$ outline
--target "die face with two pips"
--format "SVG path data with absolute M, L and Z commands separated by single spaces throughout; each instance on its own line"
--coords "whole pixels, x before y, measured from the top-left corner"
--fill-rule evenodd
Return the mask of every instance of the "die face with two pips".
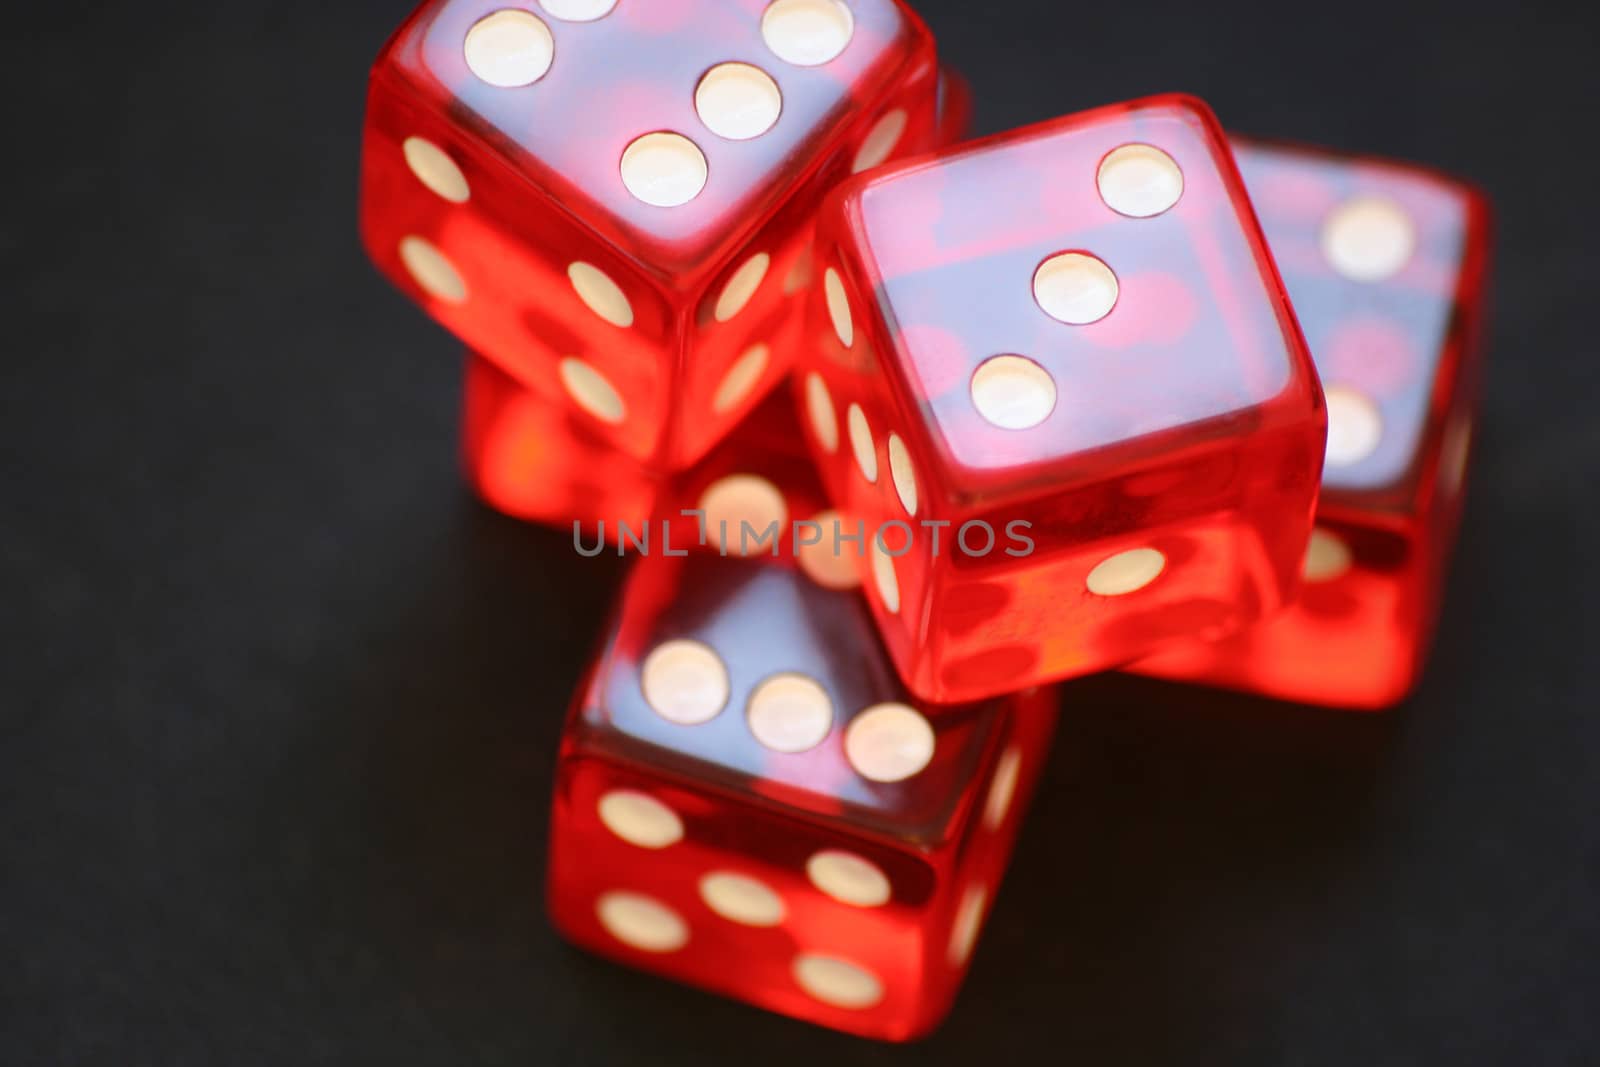
M 1457 180 L 1409 164 L 1340 155 L 1329 150 L 1235 140 L 1235 154 L 1325 385 L 1329 430 L 1321 500 L 1304 567 L 1305 582 L 1298 603 L 1272 620 L 1220 642 L 1186 644 L 1135 665 L 1138 671 L 1184 680 L 1210 682 L 1301 702 L 1377 710 L 1401 700 L 1421 676 L 1460 512 L 1481 373 L 1490 216 L 1483 196 Z
M 795 568 L 696 555 L 640 559 L 625 586 L 601 653 L 579 693 L 564 736 L 553 819 L 548 898 L 555 923 L 572 939 L 603 954 L 784 1013 L 869 1036 L 900 1040 L 925 1032 L 942 1016 L 956 990 L 1011 849 L 1025 797 L 1044 757 L 1054 713 L 1050 695 L 1034 691 L 962 707 L 932 709 L 915 701 L 894 676 L 859 596 L 823 588 Z
M 690 465 L 782 377 L 792 351 L 815 204 L 839 177 L 933 142 L 937 73 L 930 34 L 898 0 L 721 0 L 550 0 L 509 7 L 500 0 L 435 0 L 422 6 L 392 39 L 373 70 L 363 159 L 362 232 L 371 256 L 407 292 L 470 345 L 552 400 L 574 406 L 615 447 L 661 469 Z
M 1104 108 L 977 142 L 852 180 L 828 201 L 819 223 L 816 288 L 797 394 L 825 483 L 842 513 L 895 527 L 868 556 L 865 584 L 890 651 L 911 689 L 933 700 L 962 700 L 1115 665 L 1194 632 L 1225 633 L 1274 611 L 1295 592 L 1324 450 L 1325 418 L 1317 379 L 1219 127 L 1202 103 L 1173 95 Z M 930 524 L 949 523 L 936 550 Z M 1030 545 L 1006 534 L 1018 520 Z

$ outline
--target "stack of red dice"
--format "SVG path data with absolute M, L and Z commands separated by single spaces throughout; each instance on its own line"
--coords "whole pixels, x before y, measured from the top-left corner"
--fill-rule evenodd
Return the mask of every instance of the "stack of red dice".
M 1114 667 L 1332 706 L 1373 709 L 1399 701 L 1418 677 L 1439 603 L 1472 434 L 1487 241 L 1486 204 L 1462 183 L 1407 165 L 1227 138 L 1204 103 L 1182 96 L 1148 97 L 957 145 L 970 108 L 960 79 L 939 73 L 930 32 L 897 0 L 427 0 L 388 43 L 373 73 L 364 152 L 361 232 L 379 267 L 471 348 L 464 447 L 473 484 L 498 509 L 572 529 L 578 551 L 623 550 L 639 557 L 568 717 L 554 799 L 548 906 L 564 933 L 595 951 L 772 1009 L 875 1038 L 910 1039 L 937 1023 L 958 988 L 1043 762 L 1059 680 Z

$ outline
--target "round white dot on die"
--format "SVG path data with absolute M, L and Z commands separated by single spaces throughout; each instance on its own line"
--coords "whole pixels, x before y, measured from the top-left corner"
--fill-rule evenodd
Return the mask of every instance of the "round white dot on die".
M 716 389 L 712 399 L 713 413 L 722 414 L 735 408 L 747 397 L 763 375 L 768 363 L 770 351 L 766 344 L 758 342 L 752 345 L 731 365 Z
M 900 606 L 900 595 L 897 576 L 893 558 L 878 543 L 875 537 L 871 545 L 871 569 L 875 587 L 886 611 L 890 614 L 897 614 Z
M 658 645 L 644 660 L 640 673 L 641 691 L 648 705 L 660 716 L 678 725 L 696 725 L 713 719 L 727 703 L 730 685 L 726 667 L 715 651 L 703 643 L 688 639 L 673 639 Z
M 991 357 L 979 365 L 969 384 L 970 395 L 976 409 L 986 421 L 999 428 L 1013 430 L 1027 429 L 1042 423 L 1054 410 L 1057 399 L 1056 383 L 1047 370 L 1033 361 L 1021 356 L 1006 354 Z
M 437 195 L 452 203 L 464 203 L 470 199 L 470 186 L 458 164 L 441 148 L 433 142 L 418 136 L 409 136 L 402 144 L 402 152 L 408 167 L 422 184 Z
M 578 357 L 564 357 L 558 365 L 558 374 L 563 386 L 577 406 L 600 421 L 614 425 L 622 422 L 626 413 L 624 402 L 614 386 L 593 366 Z
M 1412 257 L 1416 241 L 1415 228 L 1408 214 L 1398 205 L 1388 199 L 1377 197 L 1362 197 L 1344 203 L 1329 216 L 1322 229 L 1321 244 L 1324 255 L 1337 272 L 1352 280 L 1364 282 L 1381 281 L 1399 272 Z
M 833 716 L 832 702 L 824 688 L 813 679 L 803 674 L 789 672 L 772 676 L 761 682 L 751 694 L 746 709 L 747 723 L 752 734 L 765 748 L 784 753 L 798 753 L 813 748 L 827 736 L 831 728 Z
M 855 403 L 851 403 L 847 409 L 847 431 L 856 463 L 864 479 L 869 483 L 875 483 L 878 476 L 878 465 L 873 435 L 863 410 Z
M 761 927 L 775 926 L 783 921 L 786 911 L 782 898 L 765 883 L 753 877 L 728 871 L 713 871 L 702 877 L 697 885 L 703 901 L 713 912 L 730 921 L 750 926 Z
M 467 297 L 466 285 L 455 265 L 435 246 L 423 238 L 415 235 L 407 235 L 399 243 L 399 253 L 403 264 L 417 284 L 429 295 L 449 303 L 462 303 Z
M 932 759 L 937 741 L 928 720 L 914 709 L 905 704 L 889 702 L 875 705 L 862 711 L 851 720 L 845 731 L 844 746 L 847 760 L 856 771 L 869 780 L 888 783 L 908 779 L 923 770 Z
M 785 62 L 799 66 L 818 66 L 836 58 L 850 42 L 854 28 L 853 16 L 849 8 L 839 0 L 774 0 L 763 14 L 761 26 L 762 37 L 770 50 Z
M 667 208 L 680 206 L 694 199 L 706 187 L 708 167 L 704 154 L 689 138 L 672 131 L 658 131 L 643 135 L 630 143 L 624 151 L 620 163 L 620 174 L 626 188 L 636 199 L 653 206 Z
M 728 555 L 745 555 L 771 549 L 772 539 L 757 543 L 764 531 L 776 523 L 779 540 L 787 523 L 787 505 L 781 491 L 769 480 L 753 474 L 734 474 L 719 479 L 708 486 L 701 495 L 697 506 L 704 514 L 707 533 Z M 753 532 L 748 537 L 741 535 L 742 524 L 748 524 Z M 726 544 L 720 544 L 725 528 Z
M 853 319 L 849 303 L 841 280 L 834 268 L 828 267 L 824 274 L 824 291 L 827 308 L 834 330 L 841 344 L 848 349 L 853 343 Z
M 532 84 L 544 76 L 552 65 L 554 54 L 554 39 L 547 25 L 535 15 L 519 9 L 508 8 L 493 12 L 476 22 L 467 32 L 463 46 L 466 65 L 476 77 L 490 85 L 502 88 L 514 88 Z
M 918 508 L 918 489 L 912 460 L 902 439 L 892 431 L 888 437 L 887 448 L 891 478 L 901 503 L 908 515 L 915 516 Z
M 1010 809 L 1018 785 L 1022 763 L 1022 751 L 1013 745 L 1003 752 L 998 762 L 984 805 L 983 823 L 986 829 L 993 831 L 1000 827 Z
M 607 15 L 615 6 L 618 0 L 540 0 L 540 5 L 548 14 L 563 21 L 580 22 L 594 21 Z
M 1303 579 L 1309 583 L 1320 583 L 1334 580 L 1349 571 L 1353 563 L 1353 554 L 1346 541 L 1337 535 L 1321 527 L 1315 527 L 1311 534 L 1302 568 Z
M 1093 594 L 1106 597 L 1126 595 L 1145 588 L 1165 570 L 1166 559 L 1163 553 L 1151 547 L 1140 547 L 1115 554 L 1103 560 L 1090 571 L 1086 579 L 1086 588 Z
M 748 303 L 762 282 L 770 265 L 770 255 L 762 251 L 748 259 L 731 276 L 717 299 L 713 313 L 717 322 L 725 322 L 737 315 Z
M 809 856 L 806 865 L 807 877 L 818 890 L 840 902 L 859 907 L 876 907 L 887 903 L 891 895 L 891 887 L 888 877 L 876 864 L 852 852 L 834 849 L 826 849 Z
M 701 120 L 712 133 L 730 140 L 749 140 L 767 132 L 778 121 L 782 106 L 782 97 L 778 86 L 766 72 L 753 65 L 737 62 L 725 62 L 712 67 L 701 79 L 695 91 L 695 109 Z
M 1032 282 L 1033 293 L 1038 306 L 1050 317 L 1067 324 L 1082 325 L 1099 321 L 1112 311 L 1118 297 L 1119 287 L 1115 274 L 1102 260 L 1086 252 L 1062 252 L 1047 258 L 1035 271 Z
M 1173 207 L 1181 197 L 1184 187 L 1183 173 L 1174 159 L 1163 150 L 1148 144 L 1134 143 L 1121 146 L 1108 153 L 1099 166 L 1096 179 L 1098 191 L 1104 203 L 1114 211 L 1127 217 L 1146 218 L 1161 214 Z
M 810 521 L 820 528 L 820 539 L 816 542 L 799 544 L 797 550 L 800 567 L 817 584 L 829 589 L 845 589 L 857 587 L 860 581 L 858 570 L 834 539 L 835 523 L 840 522 L 839 512 L 830 509 L 817 514 Z
M 797 956 L 793 965 L 793 975 L 798 985 L 808 994 L 818 1000 L 836 1007 L 854 1010 L 869 1008 L 882 1000 L 883 988 L 881 980 L 870 971 L 858 964 L 836 957 L 808 953 Z
M 603 893 L 596 904 L 596 915 L 606 930 L 619 941 L 637 950 L 654 953 L 666 953 L 678 950 L 687 943 L 689 934 L 687 924 L 673 909 L 652 897 L 638 893 L 620 890 Z
M 807 375 L 805 384 L 806 404 L 809 422 L 820 444 L 829 453 L 836 452 L 838 445 L 838 429 L 835 408 L 830 394 L 825 383 L 819 374 L 812 372 Z
M 959 904 L 952 925 L 947 954 L 948 962 L 954 967 L 961 967 L 967 962 L 976 943 L 987 900 L 987 891 L 983 885 L 972 885 L 967 888 Z
M 581 261 L 574 261 L 568 265 L 567 272 L 569 280 L 580 299 L 594 313 L 611 324 L 623 328 L 628 328 L 633 324 L 634 316 L 630 303 L 621 288 L 604 272 L 591 264 Z
M 1380 442 L 1383 430 L 1382 417 L 1375 403 L 1363 393 L 1351 387 L 1338 385 L 1325 388 L 1328 421 L 1325 461 L 1329 468 L 1352 466 L 1373 454 Z
M 602 795 L 598 802 L 597 811 L 602 822 L 611 832 L 624 841 L 642 848 L 661 849 L 676 843 L 684 837 L 683 822 L 670 807 L 646 793 L 627 789 L 614 789 Z
M 852 162 L 852 173 L 857 173 L 880 165 L 888 158 L 903 134 L 909 117 L 905 111 L 897 108 L 886 113 L 872 128 L 863 141 Z

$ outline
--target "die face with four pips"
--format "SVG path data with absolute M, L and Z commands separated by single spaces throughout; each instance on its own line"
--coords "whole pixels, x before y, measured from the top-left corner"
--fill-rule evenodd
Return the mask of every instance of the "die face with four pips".
M 1026 798 L 1044 757 L 1055 714 L 1050 694 L 1034 691 L 961 707 L 931 708 L 916 701 L 895 678 L 859 595 L 824 588 L 795 568 L 702 555 L 640 559 L 626 584 L 600 654 L 578 694 L 563 740 L 552 826 L 548 897 L 554 921 L 572 940 L 606 955 L 775 1010 L 867 1036 L 901 1040 L 925 1032 L 943 1015 L 959 984 L 1010 851 Z
M 1188 681 L 1210 682 L 1300 702 L 1378 709 L 1401 700 L 1420 676 L 1443 591 L 1442 585 L 1460 512 L 1481 373 L 1490 221 L 1485 198 L 1461 182 L 1413 165 L 1344 155 L 1320 149 L 1236 140 L 1234 151 L 1322 378 L 1328 404 L 1329 428 L 1322 494 L 1304 568 L 1305 583 L 1297 603 L 1272 620 L 1220 642 L 1184 644 L 1137 665 L 1136 670 Z
M 851 180 L 825 204 L 817 236 L 817 285 L 796 392 L 824 481 L 841 512 L 887 530 L 865 563 L 866 588 L 892 656 L 911 689 L 933 700 L 963 700 L 1111 666 L 1198 631 L 1218 636 L 1275 611 L 1295 593 L 1323 457 L 1325 418 L 1317 379 L 1222 134 L 1209 110 L 1191 98 L 1171 95 L 1109 107 L 983 140 Z
M 373 70 L 363 157 L 362 233 L 370 254 L 392 279 L 467 343 L 552 400 L 578 409 L 613 446 L 657 468 L 683 468 L 701 456 L 784 374 L 793 349 L 815 205 L 828 188 L 853 171 L 934 143 L 937 75 L 931 36 L 898 0 L 543 0 L 513 7 L 500 0 L 430 0 L 414 14 L 389 43 Z

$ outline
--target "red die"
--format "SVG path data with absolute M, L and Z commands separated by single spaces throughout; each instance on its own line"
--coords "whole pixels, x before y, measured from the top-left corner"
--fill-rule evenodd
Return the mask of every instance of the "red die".
M 1482 195 L 1454 180 L 1411 165 L 1341 156 L 1324 151 L 1241 142 L 1234 150 L 1325 385 L 1330 428 L 1322 495 L 1304 569 L 1305 584 L 1298 603 L 1276 619 L 1218 643 L 1184 645 L 1137 664 L 1139 672 L 1230 686 L 1303 702 L 1373 709 L 1393 704 L 1415 684 L 1425 659 L 1459 515 L 1481 368 L 1489 213 Z
M 859 596 L 822 589 L 791 568 L 702 555 L 642 558 L 630 577 L 600 657 L 578 694 L 563 739 L 552 820 L 548 894 L 553 920 L 569 938 L 602 954 L 774 1010 L 863 1035 L 894 1040 L 918 1036 L 940 1020 L 955 992 L 1009 856 L 1025 799 L 1041 765 L 1054 718 L 1053 699 L 1040 691 L 924 714 L 898 684 Z
M 462 442 L 462 459 L 468 481 L 489 505 L 515 517 L 567 528 L 579 522 L 587 532 L 602 523 L 613 537 L 617 518 L 633 519 L 652 515 L 663 477 L 645 469 L 632 456 L 614 450 L 599 436 L 582 413 L 535 393 L 485 358 L 468 353 L 464 392 Z
M 597 440 L 581 415 L 533 393 L 481 356 L 469 355 L 464 404 L 463 457 L 469 481 L 490 506 L 517 517 L 569 529 L 578 524 L 576 542 L 585 553 L 598 553 L 607 543 L 627 552 L 643 554 L 692 549 L 728 555 L 776 555 L 832 589 L 860 584 L 854 559 L 830 550 L 838 515 L 828 506 L 803 443 L 793 404 L 781 393 L 768 397 L 706 457 L 687 471 L 657 474 Z
M 808 329 L 811 359 L 796 385 L 826 486 L 841 511 L 883 531 L 869 551 L 870 599 L 894 661 L 912 690 L 931 700 L 963 700 L 1119 664 L 1195 632 L 1220 635 L 1278 609 L 1295 591 L 1320 473 L 1325 419 L 1317 379 L 1220 130 L 1203 103 L 1168 95 L 1067 117 L 854 179 L 824 206 L 816 242 L 823 276 Z
M 363 157 L 361 226 L 366 245 L 379 266 L 451 330 L 535 389 L 577 407 L 611 445 L 664 469 L 684 467 L 703 454 L 785 371 L 799 312 L 790 296 L 802 285 L 815 205 L 824 191 L 847 173 L 932 144 L 937 75 L 929 32 L 895 0 L 719 0 L 551 0 L 510 8 L 500 0 L 429 0 L 397 31 L 373 70 Z

